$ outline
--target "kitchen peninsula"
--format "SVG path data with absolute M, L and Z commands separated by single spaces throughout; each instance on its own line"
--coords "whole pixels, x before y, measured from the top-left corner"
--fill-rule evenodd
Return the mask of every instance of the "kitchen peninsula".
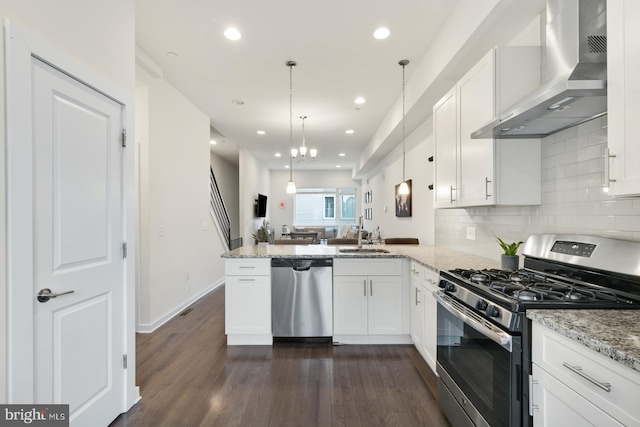
M 412 294 L 411 287 L 414 276 L 430 275 L 431 286 L 436 287 L 439 271 L 456 268 L 462 264 L 472 269 L 494 268 L 498 266 L 497 261 L 464 253 L 446 248 L 422 245 L 365 245 L 365 249 L 382 249 L 386 252 L 343 252 L 343 250 L 353 251 L 355 246 L 305 245 L 247 245 L 224 254 L 226 273 L 226 332 L 228 345 L 271 345 L 273 341 L 271 330 L 271 258 L 332 258 L 334 262 L 334 340 L 343 343 L 395 344 L 412 343 L 411 320 Z M 392 280 L 380 285 L 380 291 L 374 293 L 376 276 Z M 362 291 L 362 278 L 374 289 Z M 348 286 L 352 286 L 353 292 L 349 293 Z M 355 301 L 358 296 L 366 299 Z M 359 290 L 355 292 L 356 282 Z

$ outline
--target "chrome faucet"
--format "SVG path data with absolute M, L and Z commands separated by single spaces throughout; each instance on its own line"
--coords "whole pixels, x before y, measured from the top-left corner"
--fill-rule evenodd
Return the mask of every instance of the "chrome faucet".
M 358 248 L 361 249 L 362 247 L 362 235 L 364 223 L 364 218 L 362 215 L 359 218 L 358 231 Z

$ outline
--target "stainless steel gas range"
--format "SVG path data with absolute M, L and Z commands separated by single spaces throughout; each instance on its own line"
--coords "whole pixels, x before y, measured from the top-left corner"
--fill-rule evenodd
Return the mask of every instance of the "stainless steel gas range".
M 438 296 L 437 372 L 439 376 L 438 401 L 454 426 L 530 426 L 533 422 L 529 412 L 528 378 L 531 371 L 531 326 L 525 311 L 532 308 L 566 309 L 596 308 L 601 309 L 640 309 L 640 243 L 591 236 L 569 235 L 532 235 L 523 246 L 524 268 L 518 271 L 498 270 L 468 270 L 461 268 L 441 273 Z

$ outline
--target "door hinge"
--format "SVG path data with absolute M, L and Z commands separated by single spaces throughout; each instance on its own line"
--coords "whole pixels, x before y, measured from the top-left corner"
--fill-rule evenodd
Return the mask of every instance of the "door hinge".
M 128 368 L 128 363 L 127 354 L 123 354 L 123 368 L 126 369 Z
M 122 147 L 126 147 L 127 145 L 127 134 L 126 129 L 123 129 L 122 132 Z
M 122 246 L 123 252 L 123 258 L 127 258 L 127 244 L 125 241 Z

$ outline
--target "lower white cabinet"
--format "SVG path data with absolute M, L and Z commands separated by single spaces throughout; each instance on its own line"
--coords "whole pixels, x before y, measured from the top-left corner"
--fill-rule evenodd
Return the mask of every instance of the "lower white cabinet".
M 396 335 L 402 333 L 402 278 L 398 276 L 335 276 L 334 281 L 334 334 L 378 335 Z
M 241 344 L 272 345 L 271 314 L 270 259 L 239 258 L 226 260 L 225 267 L 225 330 L 228 345 Z
M 419 351 L 423 346 L 424 326 L 425 322 L 424 317 L 424 289 L 422 284 L 423 268 L 422 266 L 412 261 L 410 270 L 411 284 L 411 303 L 410 307 L 411 327 L 411 334 L 412 342 Z
M 530 382 L 531 394 L 530 411 L 533 416 L 534 427 L 551 426 L 567 427 L 598 426 L 640 426 L 640 373 L 560 334 L 533 322 L 532 355 L 533 367 Z
M 623 425 L 560 381 L 533 363 L 533 376 L 534 380 L 533 387 L 533 402 L 535 402 L 533 409 L 534 423 L 535 427 L 543 426 L 548 427 L 573 427 L 594 426 L 611 427 Z
M 413 261 L 410 266 L 411 288 L 411 333 L 412 341 L 417 349 L 430 367 L 435 373 L 436 363 L 437 335 L 437 301 L 433 293 L 437 288 L 439 277 L 438 273 Z
M 424 311 L 423 324 L 423 335 L 421 353 L 429 366 L 435 373 L 436 367 L 437 339 L 437 300 L 435 294 L 438 288 L 439 277 L 439 273 L 425 267 L 424 270 L 424 280 L 422 284 L 423 306 Z
M 372 259 L 345 260 L 339 259 L 334 260 L 334 341 L 349 343 L 367 342 L 372 343 L 396 343 L 405 342 L 402 336 L 408 335 L 409 327 L 405 328 L 405 313 L 409 314 L 404 306 L 408 304 L 402 272 L 402 259 Z

